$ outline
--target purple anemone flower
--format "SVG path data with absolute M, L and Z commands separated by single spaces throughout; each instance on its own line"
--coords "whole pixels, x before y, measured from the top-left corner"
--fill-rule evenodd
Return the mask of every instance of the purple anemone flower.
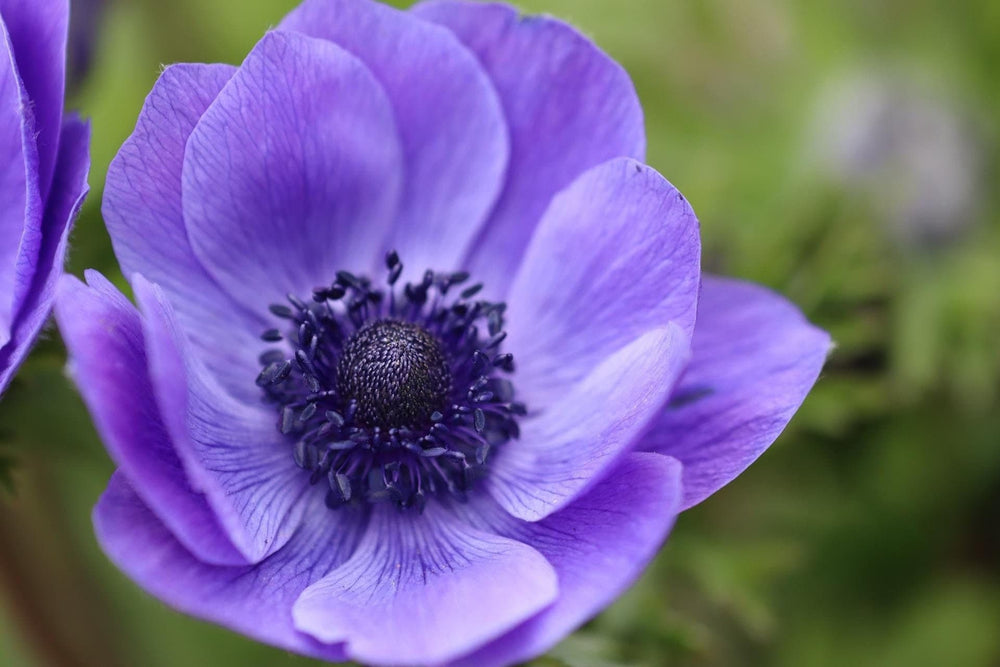
M 406 13 L 364 0 L 308 0 L 256 45 L 241 66 L 179 64 L 165 69 L 108 173 L 103 210 L 115 250 L 136 297 L 137 309 L 99 274 L 61 281 L 56 314 L 70 352 L 70 370 L 118 467 L 94 512 L 97 537 L 111 559 L 146 590 L 179 609 L 284 648 L 317 657 L 377 664 L 510 664 L 542 653 L 604 607 L 632 583 L 663 542 L 677 514 L 732 480 L 776 438 L 815 382 L 828 350 L 829 338 L 780 297 L 755 286 L 701 275 L 698 223 L 685 197 L 645 164 L 641 107 L 627 73 L 575 30 L 552 18 L 526 18 L 504 5 L 447 1 L 425 3 Z
M 0 395 L 6 389 L 40 331 L 52 307 L 58 277 L 63 267 L 70 224 L 85 197 L 87 185 L 89 130 L 84 122 L 74 117 L 63 118 L 68 7 L 67 0 L 0 0 L 0 20 L 5 58 L 0 68 L 0 203 Z

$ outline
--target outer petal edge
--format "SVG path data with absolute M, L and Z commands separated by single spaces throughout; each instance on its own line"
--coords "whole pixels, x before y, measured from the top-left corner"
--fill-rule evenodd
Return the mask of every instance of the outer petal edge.
M 828 333 L 810 324 L 796 307 L 782 297 L 758 285 L 708 275 L 704 279 L 691 361 L 667 408 L 658 416 L 641 447 L 677 458 L 684 464 L 684 510 L 700 502 L 742 473 L 776 439 L 797 410 L 816 381 L 832 346 Z

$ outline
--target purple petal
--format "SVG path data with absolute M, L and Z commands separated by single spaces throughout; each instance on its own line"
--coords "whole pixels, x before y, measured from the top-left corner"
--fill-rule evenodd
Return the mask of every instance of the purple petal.
M 89 167 L 89 126 L 75 117 L 67 117 L 64 122 L 56 174 L 36 241 L 29 244 L 23 236 L 17 267 L 18 278 L 14 293 L 16 320 L 11 339 L 0 351 L 0 395 L 26 356 L 49 316 L 55 296 L 57 280 L 62 273 L 72 221 L 79 211 L 88 190 L 86 179 Z
M 0 35 L 3 39 L 2 58 L 0 65 L 0 300 L 0 347 L 10 339 L 16 310 L 14 300 L 17 261 L 22 234 L 40 239 L 42 204 L 38 189 L 37 156 L 33 140 L 34 129 L 29 100 L 18 75 L 9 34 L 5 30 Z
M 474 56 L 462 46 L 450 31 L 385 5 L 365 0 L 308 0 L 287 16 L 279 28 L 331 40 L 360 59 L 374 74 L 388 94 L 398 126 L 405 164 L 405 177 L 399 215 L 388 243 L 414 271 L 458 269 L 470 244 L 501 190 L 508 154 L 507 132 L 498 96 Z
M 0 0 L 0 13 L 10 38 L 17 69 L 31 103 L 36 135 L 34 143 L 37 147 L 39 190 L 42 200 L 47 199 L 56 163 L 61 132 L 65 78 L 66 45 L 68 30 L 69 9 L 67 0 Z
M 101 275 L 91 270 L 88 274 L 89 288 L 74 277 L 66 276 L 60 280 L 56 312 L 62 334 L 70 354 L 69 371 L 83 396 L 105 445 L 112 457 L 143 499 L 179 539 L 203 560 L 220 563 L 244 562 L 225 536 L 203 496 L 191 489 L 160 415 L 148 374 L 140 320 L 134 307 Z
M 507 5 L 444 1 L 420 4 L 413 10 L 419 17 L 447 26 L 478 58 L 499 92 L 510 133 L 511 149 L 506 185 L 489 221 L 481 232 L 467 265 L 494 295 L 503 295 L 535 227 L 552 197 L 586 169 L 617 156 L 644 157 L 645 141 L 642 113 L 633 85 L 623 69 L 571 26 L 550 17 L 523 17 Z
M 298 528 L 309 486 L 308 475 L 295 465 L 290 446 L 277 431 L 275 409 L 260 403 L 246 404 L 227 396 L 190 351 L 163 291 L 137 274 L 132 280 L 136 298 L 141 310 L 151 377 L 164 422 L 193 487 L 204 494 L 233 543 L 249 562 L 256 562 L 281 548 Z
M 395 215 L 402 179 L 402 159 L 392 112 L 384 91 L 364 65 L 331 42 L 307 37 L 298 33 L 277 31 L 265 35 L 202 117 L 187 143 L 182 182 L 184 217 L 193 249 L 211 275 L 238 301 L 254 312 L 266 312 L 268 304 L 283 300 L 287 292 L 307 296 L 316 285 L 330 284 L 338 269 L 367 271 L 381 264 L 380 250 Z
M 251 380 L 259 370 L 257 356 L 262 346 L 256 335 L 269 327 L 266 321 L 237 305 L 205 271 L 191 249 L 184 224 L 181 200 L 181 180 L 185 145 L 198 120 L 232 76 L 236 68 L 226 65 L 183 64 L 166 67 L 147 98 L 131 136 L 126 140 L 108 169 L 102 211 L 124 276 L 139 273 L 161 286 L 170 298 L 178 318 L 199 357 L 232 394 L 249 401 L 260 397 Z
M 688 340 L 694 328 L 700 271 L 700 247 L 697 221 L 687 201 L 653 169 L 628 159 L 616 159 L 589 170 L 553 200 L 528 248 L 508 297 L 508 346 L 518 362 L 517 387 L 529 404 L 548 405 L 612 352 L 652 328 L 675 323 Z
M 610 603 L 635 581 L 662 544 L 674 523 L 681 498 L 681 466 L 676 460 L 654 454 L 644 453 L 628 455 L 605 480 L 561 511 L 535 523 L 517 522 L 495 505 L 490 508 L 477 503 L 478 518 L 499 533 L 534 547 L 554 566 L 558 577 L 559 596 L 552 606 L 499 639 L 455 663 L 478 667 L 521 663 L 545 652 Z
M 797 308 L 783 298 L 759 286 L 706 275 L 703 283 L 691 362 L 666 411 L 662 413 L 643 443 L 643 448 L 672 456 L 683 462 L 684 510 L 698 503 L 741 474 L 781 433 L 815 382 L 831 347 L 829 335 L 808 323 Z
M 95 508 L 93 518 L 98 541 L 109 558 L 144 589 L 178 610 L 219 624 L 262 641 L 296 652 L 327 660 L 339 661 L 346 659 L 341 646 L 322 645 L 293 627 L 291 608 L 301 591 L 347 558 L 352 551 L 363 525 L 361 518 L 343 511 L 333 513 L 320 506 L 312 508 L 319 513 L 286 547 L 263 562 L 254 566 L 228 567 L 213 566 L 191 555 L 144 504 L 121 475 L 116 472 Z
M 513 516 L 530 521 L 537 521 L 566 506 L 600 480 L 621 456 L 627 453 L 655 415 L 660 411 L 689 357 L 688 341 L 675 324 L 649 332 L 610 356 L 560 400 L 545 407 L 540 414 L 527 418 L 522 425 L 521 440 L 508 442 L 495 456 L 487 486 L 494 498 Z
M 540 553 L 521 543 L 474 529 L 459 521 L 451 510 L 434 504 L 422 515 L 401 512 L 386 506 L 375 507 L 367 532 L 350 560 L 304 591 L 293 610 L 296 627 L 324 642 L 346 642 L 345 651 L 351 659 L 366 663 L 405 665 L 435 664 L 458 657 L 521 623 L 551 603 L 557 595 L 556 573 Z

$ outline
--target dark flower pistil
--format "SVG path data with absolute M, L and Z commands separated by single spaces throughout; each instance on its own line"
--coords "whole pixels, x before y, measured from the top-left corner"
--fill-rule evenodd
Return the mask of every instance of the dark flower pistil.
M 263 332 L 263 340 L 287 345 L 261 354 L 263 369 L 256 379 L 267 401 L 279 407 L 278 429 L 293 442 L 294 461 L 309 473 L 312 484 L 327 480 L 327 504 L 334 508 L 352 502 L 393 502 L 401 507 L 423 507 L 429 497 L 445 494 L 463 501 L 469 487 L 486 473 L 488 459 L 498 446 L 519 435 L 517 419 L 526 408 L 514 400 L 514 388 L 507 376 L 515 370 L 512 354 L 501 352 L 505 304 L 476 299 L 482 284 L 461 288 L 469 279 L 468 273 L 424 273 L 422 280 L 397 286 L 403 266 L 396 252 L 387 254 L 385 288 L 374 288 L 368 278 L 341 271 L 330 286 L 316 288 L 309 302 L 289 294 L 287 304 L 273 304 L 269 311 L 289 324 Z

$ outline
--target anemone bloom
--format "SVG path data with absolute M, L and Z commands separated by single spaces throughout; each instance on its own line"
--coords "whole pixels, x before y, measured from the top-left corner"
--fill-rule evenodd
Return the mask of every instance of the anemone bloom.
M 633 581 L 667 535 L 677 512 L 698 502 L 735 477 L 777 436 L 813 384 L 828 350 L 828 338 L 779 297 L 757 287 L 700 275 L 698 224 L 689 204 L 666 180 L 642 163 L 644 136 L 640 106 L 626 72 L 572 28 L 551 18 L 524 18 L 505 5 L 434 1 L 405 13 L 363 0 L 309 0 L 259 42 L 241 65 L 176 65 L 165 69 L 108 174 L 103 210 L 119 259 L 137 298 L 138 310 L 99 274 L 61 282 L 56 314 L 70 350 L 70 370 L 118 467 L 94 513 L 97 537 L 110 558 L 140 585 L 176 608 L 281 647 L 322 658 L 381 664 L 508 664 L 540 654 L 605 606 Z
M 70 223 L 82 203 L 86 190 L 89 133 L 85 124 L 75 117 L 62 118 L 68 15 L 67 0 L 0 0 L 0 18 L 5 59 L 0 69 L 0 195 L 0 395 L 4 391 L 35 340 L 52 307 L 57 278 L 62 269 Z

